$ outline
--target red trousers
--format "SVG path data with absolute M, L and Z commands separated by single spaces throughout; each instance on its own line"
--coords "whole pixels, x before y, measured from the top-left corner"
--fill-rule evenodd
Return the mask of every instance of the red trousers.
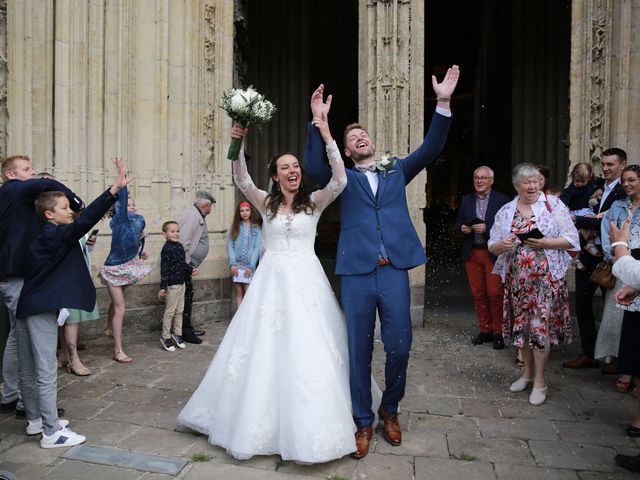
M 503 289 L 500 275 L 492 274 L 494 263 L 489 256 L 487 248 L 474 248 L 470 257 L 465 263 L 468 279 L 481 332 L 488 333 L 502 333 L 503 305 Z

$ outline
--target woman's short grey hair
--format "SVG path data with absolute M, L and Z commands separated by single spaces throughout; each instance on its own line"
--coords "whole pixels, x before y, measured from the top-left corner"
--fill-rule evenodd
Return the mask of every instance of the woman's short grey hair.
M 523 180 L 530 177 L 537 177 L 540 179 L 544 178 L 536 166 L 530 163 L 522 163 L 515 166 L 512 173 L 512 182 L 515 187 Z

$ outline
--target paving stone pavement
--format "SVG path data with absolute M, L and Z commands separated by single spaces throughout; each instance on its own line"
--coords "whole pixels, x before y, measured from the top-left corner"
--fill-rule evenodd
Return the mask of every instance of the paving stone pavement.
M 616 453 L 640 453 L 640 442 L 625 436 L 624 427 L 636 412 L 637 400 L 614 391 L 615 376 L 602 376 L 598 370 L 566 371 L 559 364 L 579 353 L 577 344 L 553 350 L 548 371 L 549 399 L 542 407 L 529 406 L 527 393 L 511 394 L 507 387 L 521 372 L 515 367 L 513 350 L 494 351 L 490 345 L 471 347 L 474 319 L 472 311 L 458 308 L 442 317 L 445 321 L 415 329 L 406 396 L 402 404 L 403 445 L 394 447 L 385 442 L 378 429 L 370 454 L 359 462 L 348 457 L 322 465 L 299 465 L 273 456 L 237 461 L 199 435 L 176 425 L 177 415 L 201 379 L 229 323 L 225 321 L 202 325 L 207 331 L 203 344 L 172 353 L 161 350 L 158 331 L 125 339 L 126 351 L 135 358 L 131 365 L 118 364 L 110 359 L 110 345 L 106 338 L 92 340 L 82 355 L 94 375 L 80 378 L 59 370 L 59 404 L 65 408 L 73 429 L 89 438 L 85 445 L 190 460 L 176 477 L 161 474 L 62 458 L 65 449 L 42 450 L 37 440 L 24 435 L 25 422 L 8 415 L 0 415 L 0 469 L 14 473 L 20 480 L 51 479 L 109 479 L 156 480 L 174 478 L 189 480 L 220 478 L 235 479 L 295 480 L 305 478 L 376 480 L 479 479 L 623 480 L 636 477 L 615 466 L 613 458 Z M 377 341 L 374 362 L 375 377 L 381 382 L 384 363 L 382 345 Z

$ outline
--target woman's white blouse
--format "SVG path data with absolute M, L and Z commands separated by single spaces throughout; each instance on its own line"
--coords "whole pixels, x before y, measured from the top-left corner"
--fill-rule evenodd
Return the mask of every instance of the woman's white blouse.
M 538 200 L 531 205 L 537 227 L 545 237 L 554 238 L 562 237 L 568 240 L 572 247 L 570 251 L 580 251 L 580 246 L 578 232 L 571 218 L 571 214 L 565 204 L 556 197 L 541 192 Z M 511 236 L 511 227 L 519 196 L 516 196 L 512 201 L 506 204 L 497 212 L 488 243 L 489 248 L 495 243 L 499 242 Z M 565 277 L 571 258 L 567 250 L 551 249 L 544 249 L 549 264 L 549 268 L 554 279 L 559 280 Z M 499 255 L 492 273 L 499 274 L 504 283 L 507 271 L 509 251 Z M 546 207 L 545 200 L 549 202 L 550 212 Z M 514 242 L 520 241 L 516 236 Z

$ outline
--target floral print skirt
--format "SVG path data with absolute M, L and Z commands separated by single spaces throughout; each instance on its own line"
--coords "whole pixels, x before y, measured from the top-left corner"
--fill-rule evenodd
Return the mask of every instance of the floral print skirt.
M 151 270 L 151 266 L 142 261 L 137 257 L 133 257 L 135 258 L 123 264 L 110 266 L 104 265 L 101 268 L 99 274 L 102 284 L 113 286 L 124 286 L 134 284 L 136 283 L 149 274 Z
M 506 340 L 521 349 L 525 344 L 534 349 L 544 350 L 549 345 L 557 345 L 563 342 L 570 343 L 572 338 L 569 308 L 568 290 L 564 279 L 558 280 L 552 276 L 544 250 L 532 248 L 520 243 L 510 257 L 505 283 L 503 310 L 503 334 Z M 534 218 L 526 218 L 516 211 L 512 226 L 512 231 L 522 233 L 536 228 Z

